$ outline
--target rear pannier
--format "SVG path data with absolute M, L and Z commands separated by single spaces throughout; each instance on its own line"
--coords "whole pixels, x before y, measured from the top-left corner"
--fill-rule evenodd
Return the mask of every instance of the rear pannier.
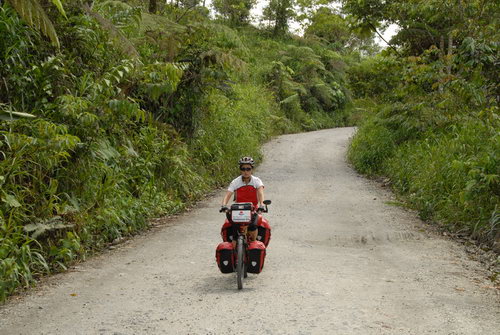
M 270 241 L 271 235 L 271 228 L 267 220 L 260 215 L 259 216 L 257 226 L 258 227 L 258 231 L 257 240 L 263 243 L 267 247 Z
M 254 241 L 249 243 L 248 248 L 248 256 L 247 271 L 250 273 L 260 273 L 264 265 L 266 254 L 266 248 L 263 242 L 258 241 Z
M 219 268 L 222 273 L 230 273 L 234 272 L 234 261 L 233 244 L 230 242 L 223 242 L 218 245 L 216 252 L 216 260 Z

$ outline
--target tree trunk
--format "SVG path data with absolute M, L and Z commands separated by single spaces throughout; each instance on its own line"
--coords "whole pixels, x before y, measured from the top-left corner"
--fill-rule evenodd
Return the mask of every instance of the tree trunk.
M 451 75 L 452 64 L 453 48 L 453 37 L 451 31 L 448 36 L 448 47 L 447 64 L 447 74 L 450 75 Z
M 279 34 L 279 21 L 281 5 L 281 2 L 278 2 L 275 13 L 275 19 L 274 30 L 274 34 L 277 35 Z
M 157 0 L 149 0 L 149 12 L 152 13 L 156 13 L 157 9 Z
M 444 73 L 445 55 L 445 42 L 444 35 L 441 35 L 440 38 L 440 44 L 439 48 L 441 63 L 442 61 L 442 65 L 440 68 L 440 75 L 442 79 L 444 77 Z M 443 87 L 441 83 L 439 86 L 439 92 L 443 93 Z
M 464 8 L 462 2 L 462 0 L 458 0 L 458 6 L 460 13 L 460 19 L 463 24 L 464 22 Z

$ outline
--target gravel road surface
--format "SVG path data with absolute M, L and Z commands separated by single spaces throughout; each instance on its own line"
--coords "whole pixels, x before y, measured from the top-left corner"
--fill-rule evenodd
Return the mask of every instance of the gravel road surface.
M 463 246 L 424 229 L 425 225 L 412 213 L 392 204 L 391 194 L 376 184 L 359 176 L 346 164 L 345 153 L 353 127 L 277 137 L 264 147 L 265 160 L 255 173 L 266 184 L 266 197 L 274 201 L 267 216 L 273 229 L 264 271 L 258 275 L 248 274 L 243 291 L 237 291 L 235 274 L 221 274 L 215 263 L 215 247 L 220 241 L 219 231 L 224 218 L 218 211 L 223 191 L 197 205 L 193 210 L 173 219 L 162 219 L 162 225 L 83 263 L 66 273 L 53 276 L 26 296 L 12 300 L 0 309 L 0 334 L 343 334 L 500 334 L 500 301 L 498 292 L 492 288 L 481 265 L 467 257 Z

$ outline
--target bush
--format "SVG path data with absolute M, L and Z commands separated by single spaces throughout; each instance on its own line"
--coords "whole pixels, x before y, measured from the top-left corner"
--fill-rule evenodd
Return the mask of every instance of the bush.
M 404 196 L 410 206 L 418 210 L 422 218 L 439 222 L 451 230 L 458 231 L 493 245 L 500 233 L 498 222 L 498 206 L 500 202 L 499 167 L 500 139 L 498 133 L 500 128 L 496 92 L 498 87 L 491 79 L 491 74 L 482 72 L 483 67 L 490 68 L 495 58 L 495 47 L 466 38 L 462 45 L 457 47 L 459 54 L 452 59 L 440 59 L 440 52 L 433 46 L 418 56 L 397 60 L 379 55 L 365 60 L 349 69 L 349 84 L 361 105 L 367 111 L 360 127 L 350 145 L 348 157 L 357 170 L 368 175 L 389 177 L 396 191 Z
M 391 157 L 394 153 L 396 146 L 394 134 L 377 119 L 373 119 L 362 126 L 356 133 L 350 145 L 348 152 L 348 158 L 352 163 L 356 169 L 362 173 L 373 176 L 382 173 L 384 170 L 384 165 L 387 159 Z
M 494 126 L 476 120 L 465 122 L 452 132 L 445 135 L 428 134 L 425 140 L 407 143 L 399 148 L 394 156 L 388 160 L 386 172 L 393 182 L 397 190 L 407 195 L 410 202 L 414 207 L 419 209 L 424 220 L 432 218 L 472 235 L 476 238 L 494 238 L 499 229 L 497 224 L 490 221 L 498 210 L 497 206 L 500 202 L 500 187 L 499 183 L 500 171 L 500 137 Z
M 380 97 L 378 96 L 388 95 L 400 84 L 402 76 L 401 71 L 401 64 L 396 58 L 379 54 L 377 56 L 366 58 L 361 61 L 362 62 L 352 64 L 347 70 L 348 84 L 350 90 L 355 98 Z

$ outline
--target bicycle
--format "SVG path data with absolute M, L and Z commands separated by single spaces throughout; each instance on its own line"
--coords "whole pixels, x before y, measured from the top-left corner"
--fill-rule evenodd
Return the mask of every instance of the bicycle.
M 265 207 L 261 210 L 256 210 L 252 203 L 235 203 L 231 205 L 230 209 L 221 208 L 220 212 L 225 212 L 227 218 L 231 223 L 236 233 L 235 239 L 235 247 L 233 251 L 235 257 L 237 280 L 237 286 L 240 291 L 243 287 L 243 278 L 247 278 L 248 274 L 248 246 L 247 231 L 248 227 L 252 222 L 257 223 L 259 212 L 266 213 L 269 211 L 267 206 L 271 204 L 271 200 L 265 200 L 264 203 Z

